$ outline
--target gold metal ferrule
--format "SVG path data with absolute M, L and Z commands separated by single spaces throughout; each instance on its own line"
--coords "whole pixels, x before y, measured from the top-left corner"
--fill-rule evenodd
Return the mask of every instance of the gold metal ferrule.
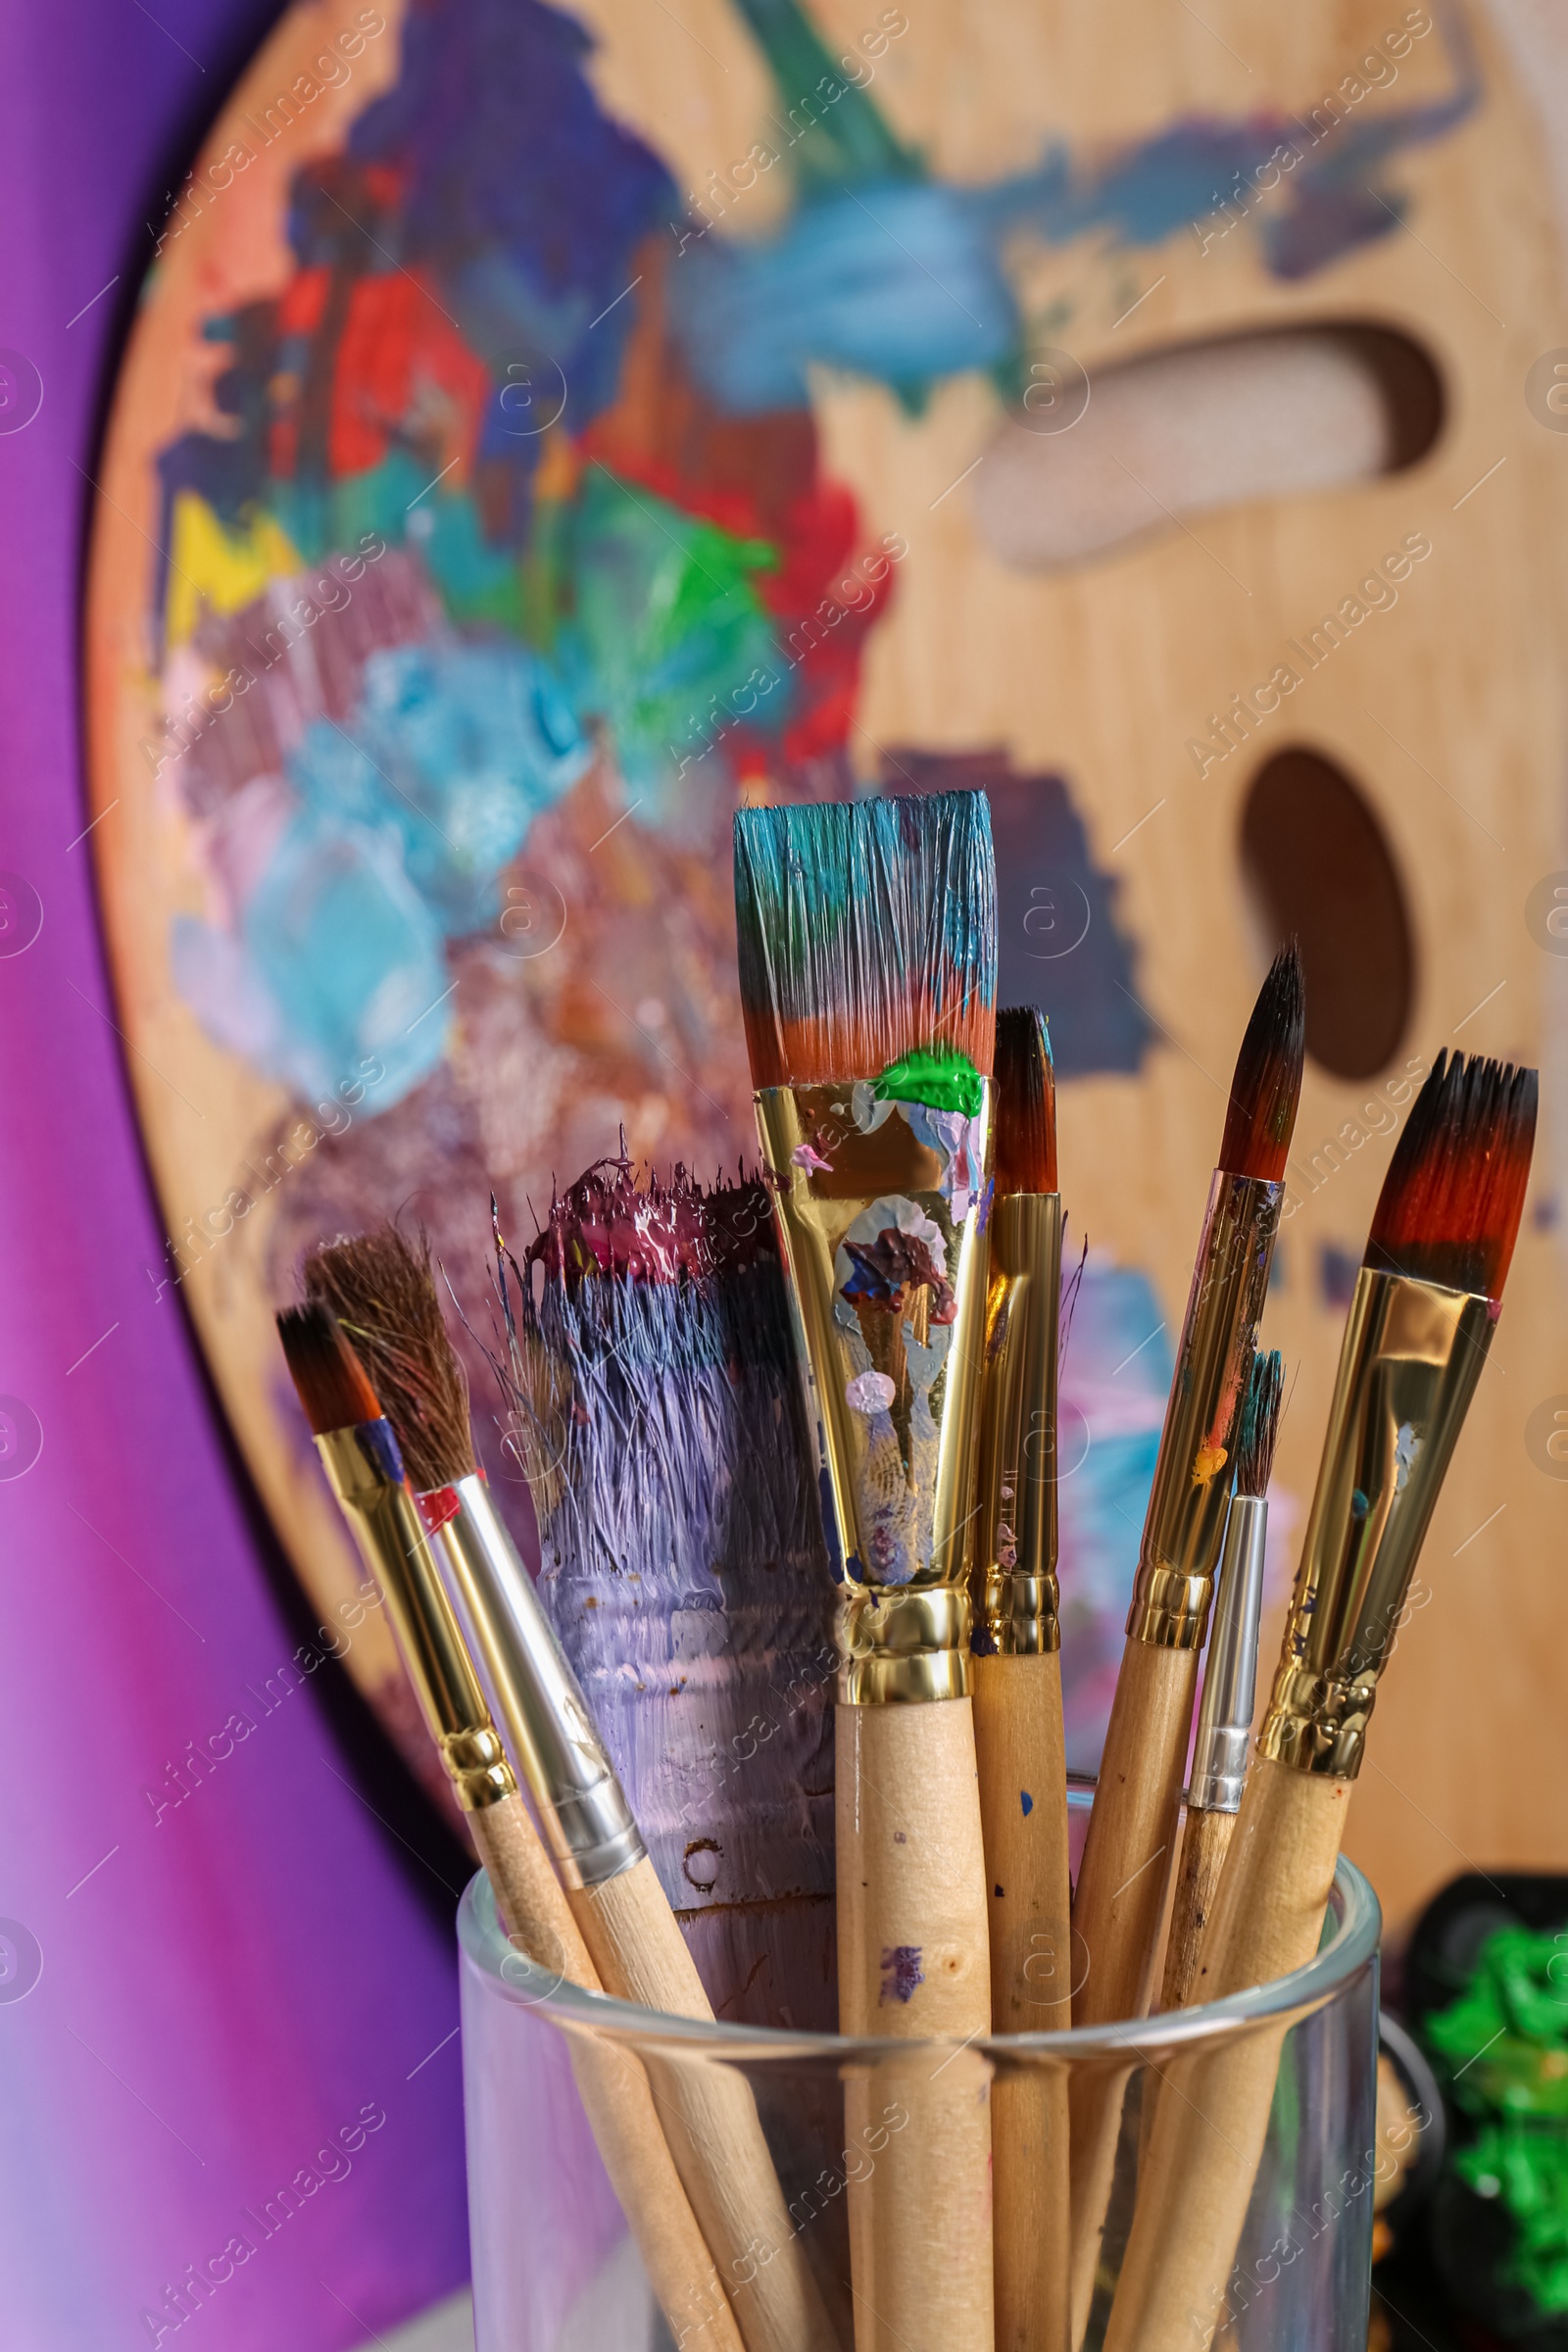
M 1258 1751 L 1303 1771 L 1351 1779 L 1358 1773 L 1379 1679 L 1397 1635 L 1413 1569 L 1457 1438 L 1482 1371 L 1494 1325 L 1489 1298 L 1397 1275 L 1363 1268 L 1356 1284 L 1344 1340 L 1324 1451 L 1275 1685 Z
M 1250 1366 L 1285 1190 L 1284 1185 L 1218 1171 L 1213 1178 L 1182 1330 L 1147 1515 L 1127 1635 L 1153 1646 L 1198 1650 L 1202 1644 L 1228 1504 L 1230 1447 Z
M 989 1239 L 984 1222 L 991 1169 L 995 1088 L 988 1079 L 974 1119 L 913 1103 L 878 1103 L 869 1083 L 765 1089 L 756 1097 L 759 1132 L 788 1268 L 809 1414 L 816 1428 L 825 1530 L 841 1592 L 839 1697 L 845 1703 L 922 1701 L 967 1696 L 979 1406 L 984 1352 Z
M 1045 1654 L 1059 1649 L 1057 1561 L 1057 1338 L 1063 1219 L 1060 1195 L 1009 1194 L 997 1199 L 993 1213 L 980 1452 L 975 1644 L 1003 1654 Z
M 353 1426 L 317 1437 L 318 1451 L 367 1566 L 381 1588 L 401 1653 L 428 1730 L 465 1811 L 480 1811 L 518 1791 L 516 1781 L 491 1718 L 451 1605 L 442 1587 L 412 1491 L 383 1475 L 367 1451 Z

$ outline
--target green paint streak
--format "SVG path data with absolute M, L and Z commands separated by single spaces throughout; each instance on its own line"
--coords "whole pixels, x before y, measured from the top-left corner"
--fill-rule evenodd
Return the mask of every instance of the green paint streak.
M 795 0 L 737 0 L 738 12 L 749 26 L 770 69 L 779 100 L 781 135 L 796 141 L 788 150 L 804 190 L 841 192 L 849 185 L 925 178 L 923 159 L 896 137 L 865 88 L 850 80 Z M 859 68 L 868 78 L 874 68 L 862 57 Z
M 977 1115 L 982 1104 L 984 1084 L 976 1067 L 966 1056 L 948 1045 L 918 1048 L 887 1066 L 874 1083 L 873 1092 L 878 1101 L 914 1102 L 936 1109 L 959 1112 L 968 1118 Z

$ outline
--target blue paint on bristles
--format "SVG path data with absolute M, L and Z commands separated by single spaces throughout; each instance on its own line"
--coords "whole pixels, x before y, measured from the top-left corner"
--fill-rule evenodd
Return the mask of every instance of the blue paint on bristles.
M 993 1068 L 996 1019 L 997 941 L 996 881 L 989 805 L 981 792 L 953 793 L 745 809 L 735 819 L 735 879 L 741 998 L 754 1084 L 764 1087 L 872 1079 L 903 1056 L 933 1046 L 956 1050 L 988 1076 Z

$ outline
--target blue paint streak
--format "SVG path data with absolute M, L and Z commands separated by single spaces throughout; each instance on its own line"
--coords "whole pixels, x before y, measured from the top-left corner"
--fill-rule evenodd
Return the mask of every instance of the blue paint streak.
M 1027 1791 L 1020 1791 L 1020 1803 L 1023 1816 L 1027 1818 L 1032 1812 L 1034 1808 L 1034 1801 L 1032 1795 Z
M 1269 272 L 1287 281 L 1307 276 L 1399 225 L 1405 205 L 1398 191 L 1376 184 L 1397 154 L 1446 135 L 1476 108 L 1483 89 L 1463 21 L 1445 15 L 1442 28 L 1454 75 L 1446 98 L 1368 115 L 1348 111 L 1373 102 L 1341 98 L 1339 118 L 1321 106 L 1322 130 L 1283 113 L 1178 121 L 1102 162 L 1077 161 L 1063 141 L 1050 144 L 1034 169 L 981 189 L 911 181 L 896 173 L 830 190 L 808 174 L 803 206 L 777 235 L 742 244 L 705 233 L 672 277 L 672 317 L 690 366 L 713 398 L 736 415 L 808 405 L 810 366 L 838 367 L 891 385 L 915 407 L 933 380 L 956 371 L 993 368 L 1017 355 L 1023 328 L 1003 259 L 1008 241 L 1022 232 L 1055 247 L 1097 234 L 1125 249 L 1153 249 L 1184 228 L 1219 236 L 1231 218 L 1217 210 L 1239 183 L 1256 199 L 1259 172 L 1273 172 L 1279 200 L 1252 223 Z

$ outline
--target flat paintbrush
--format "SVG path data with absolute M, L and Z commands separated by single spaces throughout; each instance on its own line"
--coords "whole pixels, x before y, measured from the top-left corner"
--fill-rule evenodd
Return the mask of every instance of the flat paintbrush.
M 392 1423 L 408 1453 L 428 1542 L 489 1685 L 514 1758 L 527 1783 L 579 1929 L 607 1991 L 653 2010 L 710 2021 L 711 2007 L 577 1685 L 474 1458 L 465 1373 L 446 1329 L 425 1247 L 415 1248 L 390 1226 L 374 1234 L 323 1247 L 306 1260 L 306 1285 L 330 1300 L 372 1370 Z M 834 2336 L 777 2180 L 752 2093 L 744 2079 L 720 2066 L 669 2064 L 654 2068 L 671 2153 L 702 2226 L 749 2352 L 823 2352 Z
M 324 1307 L 315 1302 L 276 1317 L 285 1356 L 330 1484 L 384 1597 L 415 1694 L 469 1823 L 507 1933 L 533 1961 L 591 1991 L 601 1986 L 494 1729 L 453 1611 L 430 1555 L 394 1432 L 359 1359 Z M 659 2123 L 647 2078 L 635 2061 L 609 2043 L 588 2045 L 573 2037 L 571 2063 L 608 2174 L 635 2233 L 653 2286 L 679 2341 L 694 2333 L 714 2352 L 740 2352 L 741 2339 Z
M 979 793 L 746 809 L 734 821 L 740 988 L 763 1157 L 798 1312 L 834 1572 L 840 1583 L 836 1788 L 840 2019 L 846 2033 L 966 2041 L 990 2027 L 990 1979 L 969 1650 L 978 1404 L 984 1355 L 995 1018 L 996 903 L 989 808 Z M 877 2100 L 904 2113 L 871 2177 L 849 2187 L 857 2340 L 862 2352 L 993 2352 L 989 2106 L 983 2063 L 958 2049 L 936 2070 L 928 2057 L 882 2061 L 845 2090 L 852 2145 Z
M 976 1565 L 977 1621 L 971 1637 L 974 1714 L 989 1908 L 993 2032 L 1012 2034 L 1065 2030 L 1070 2026 L 1070 1876 L 1057 1601 L 1056 1418 L 1062 1211 L 1056 1174 L 1054 1076 L 1046 1022 L 1033 1007 L 999 1011 L 996 1044 L 998 1104 Z M 1060 2352 L 1069 2324 L 1067 2080 L 1061 2070 L 1021 2068 L 998 2081 L 993 2088 L 996 2333 L 997 2352 Z
M 1267 1489 L 1272 1470 L 1282 1396 L 1283 1360 L 1276 1350 L 1255 1354 L 1236 1448 L 1236 1482 L 1227 1520 L 1189 1782 L 1187 1812 L 1174 1893 L 1159 2008 L 1164 2012 L 1184 2007 L 1190 1999 L 1202 1940 L 1241 1804 L 1254 1709 L 1256 1660 L 1267 1533 Z
M 1491 1343 L 1523 1206 L 1534 1138 L 1538 1085 L 1535 1071 L 1441 1054 L 1409 1115 L 1383 1188 L 1347 1323 L 1324 1451 L 1278 1670 L 1194 1987 L 1200 1999 L 1222 1998 L 1303 1966 L 1315 1953 L 1381 1674 L 1394 1646 L 1415 1562 Z M 1202 2352 L 1225 2313 L 1226 2283 L 1264 2144 L 1284 2029 L 1250 2035 L 1210 2056 L 1175 2061 L 1161 2094 L 1105 2341 L 1106 2352 Z
M 1235 1422 L 1249 1377 L 1284 1194 L 1283 1178 L 1298 1099 L 1305 1035 L 1301 966 L 1294 943 L 1277 956 L 1258 997 L 1236 1063 L 1218 1167 L 1211 1183 L 1147 1513 L 1126 1641 L 1074 1902 L 1074 1939 L 1084 1973 L 1072 2005 L 1075 2028 L 1136 2018 L 1147 2010 L 1176 1830 L 1197 1674 L 1226 1513 Z M 1085 2073 L 1073 2082 L 1071 2111 L 1073 2342 L 1080 2341 L 1088 2322 L 1112 2179 L 1126 2076 Z

